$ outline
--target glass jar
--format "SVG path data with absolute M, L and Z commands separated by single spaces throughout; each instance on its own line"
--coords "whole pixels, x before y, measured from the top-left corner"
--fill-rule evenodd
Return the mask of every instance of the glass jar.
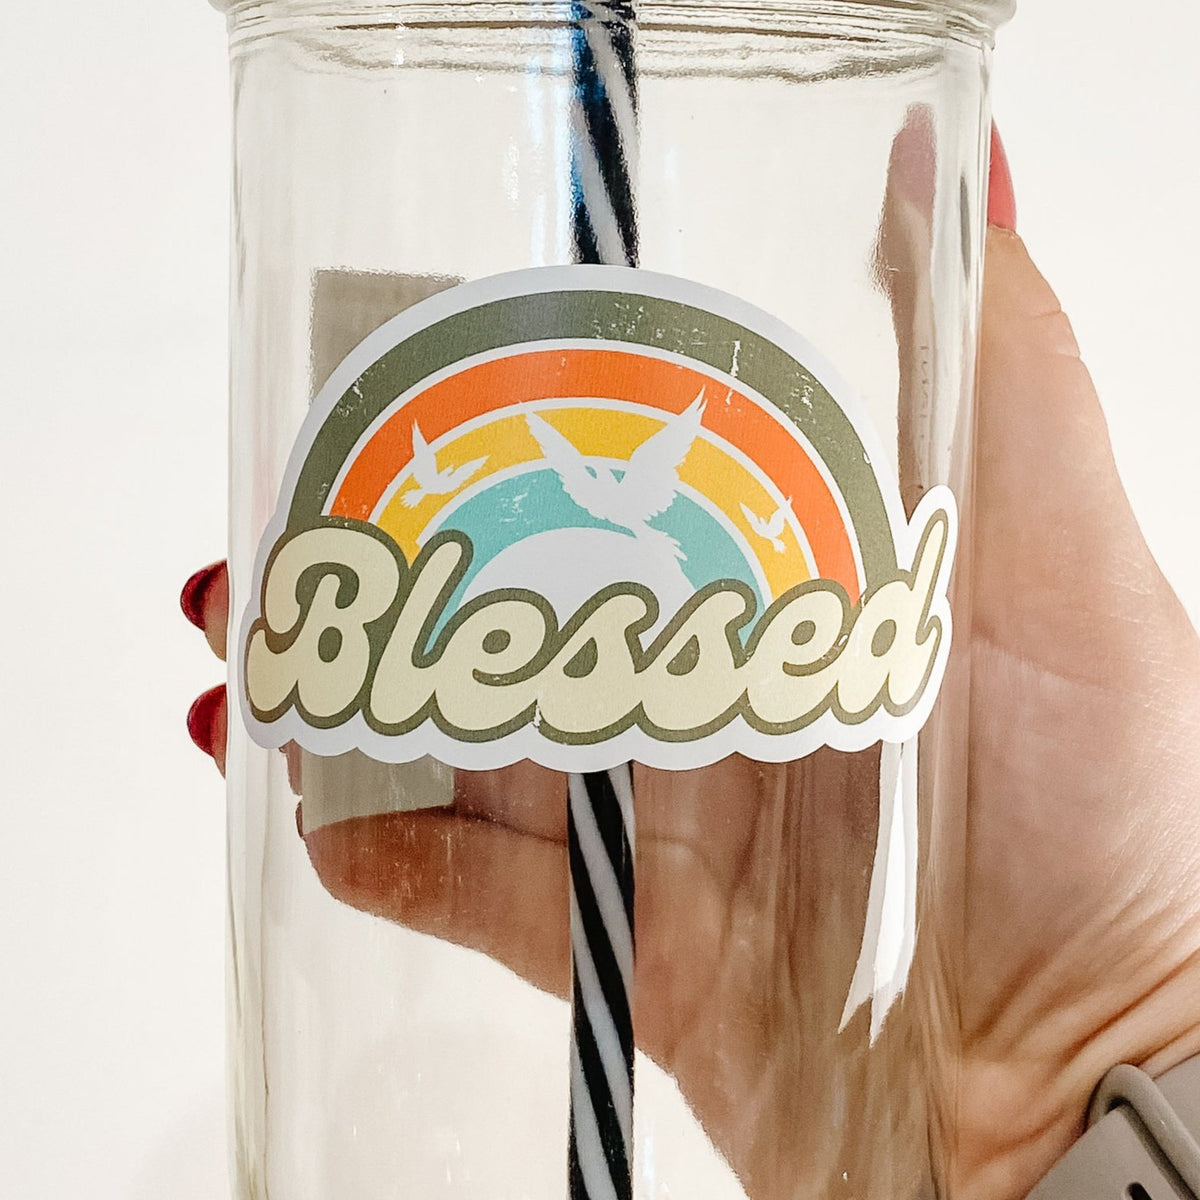
M 967 769 L 968 663 L 951 627 L 968 613 L 973 396 L 987 162 L 989 48 L 1007 0 L 799 0 L 636 4 L 246 0 L 228 5 L 235 107 L 231 488 L 230 1039 L 237 1196 L 310 1200 L 645 1198 L 913 1197 L 938 1190 L 952 1113 Z

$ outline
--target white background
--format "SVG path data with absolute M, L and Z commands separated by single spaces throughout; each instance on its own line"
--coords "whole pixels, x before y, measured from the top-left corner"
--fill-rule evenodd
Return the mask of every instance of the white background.
M 66 6 L 8 0 L 0 45 L 0 444 L 8 512 L 0 545 L 0 746 L 0 1192 L 17 1200 L 218 1200 L 226 1194 L 223 1101 L 223 816 L 219 778 L 188 742 L 182 719 L 193 694 L 219 679 L 217 668 L 177 609 L 178 588 L 194 567 L 223 553 L 224 509 L 228 113 L 223 22 L 199 0 L 123 0 Z M 1124 0 L 1032 0 L 1000 39 L 995 105 L 1016 178 L 1021 229 L 1073 318 L 1111 420 L 1119 461 L 1149 540 L 1194 617 L 1200 613 L 1197 513 L 1200 404 L 1193 361 L 1200 324 L 1196 136 L 1200 82 L 1191 54 L 1200 40 L 1200 7 L 1187 0 L 1160 0 L 1140 22 Z

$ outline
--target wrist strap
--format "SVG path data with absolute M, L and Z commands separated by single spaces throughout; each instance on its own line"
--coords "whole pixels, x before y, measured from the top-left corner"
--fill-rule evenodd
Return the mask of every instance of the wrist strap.
M 1140 1069 L 1124 1064 L 1107 1073 L 1093 1099 L 1088 1118 L 1089 1130 L 1030 1192 L 1028 1200 L 1200 1200 L 1200 1054 L 1154 1081 Z

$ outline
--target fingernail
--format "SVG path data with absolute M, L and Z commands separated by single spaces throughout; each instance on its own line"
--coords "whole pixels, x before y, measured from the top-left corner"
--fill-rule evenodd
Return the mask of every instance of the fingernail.
M 187 715 L 187 728 L 193 742 L 204 753 L 215 757 L 215 732 L 216 716 L 220 705 L 225 699 L 226 690 L 225 685 L 220 685 L 203 693 L 194 701 Z
M 222 560 L 201 569 L 191 576 L 184 585 L 180 597 L 180 602 L 183 613 L 190 622 L 200 629 L 204 629 L 204 604 L 205 598 L 212 585 L 225 565 Z
M 1013 184 L 1006 152 L 998 131 L 993 122 L 991 133 L 991 143 L 987 209 L 988 224 L 1015 233 L 1017 215 Z

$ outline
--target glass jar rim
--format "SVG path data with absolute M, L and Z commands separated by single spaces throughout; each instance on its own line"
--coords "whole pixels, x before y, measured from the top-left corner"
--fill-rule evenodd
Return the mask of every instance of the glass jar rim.
M 876 16 L 881 22 L 890 23 L 909 18 L 960 19 L 992 32 L 1013 16 L 1017 0 L 652 0 L 646 7 L 658 15 L 673 11 L 679 18 L 704 13 L 740 13 L 749 18 L 766 18 L 772 13 L 783 15 L 791 8 L 813 16 L 846 17 L 852 14 L 857 21 Z M 406 7 L 419 5 L 422 0 L 209 0 L 212 5 L 232 20 L 259 12 L 289 8 L 314 16 L 323 15 L 343 19 L 370 14 L 380 17 L 389 14 L 395 21 Z M 570 8 L 571 0 L 526 0 L 524 7 L 531 9 L 544 8 L 551 11 Z M 474 8 L 482 8 L 492 0 L 458 0 L 465 14 Z

